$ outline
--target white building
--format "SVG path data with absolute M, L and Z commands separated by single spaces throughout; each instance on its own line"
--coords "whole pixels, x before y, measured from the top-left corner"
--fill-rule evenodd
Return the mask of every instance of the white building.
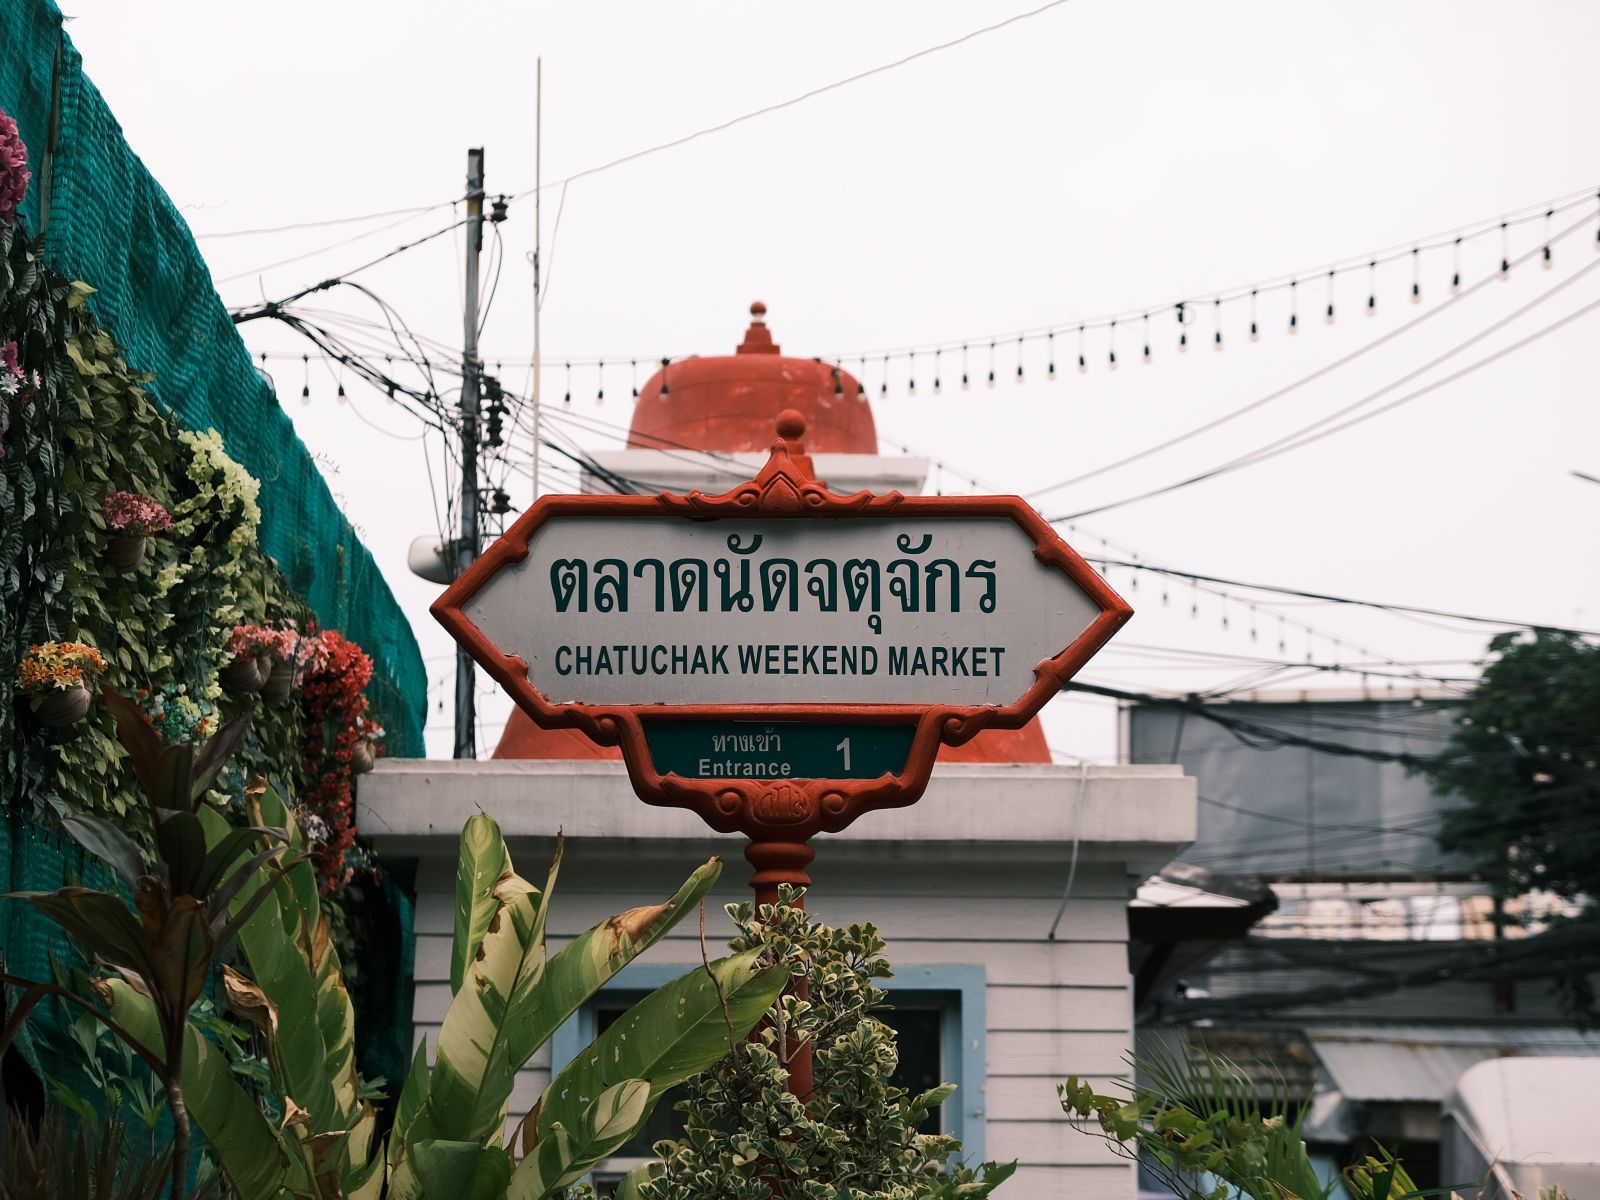
M 961 1088 L 941 1115 L 943 1127 L 965 1139 L 968 1159 L 1021 1160 L 1008 1194 L 1031 1197 L 1133 1198 L 1133 1168 L 1065 1121 L 1055 1087 L 1069 1073 L 1101 1080 L 1121 1073 L 1133 1044 L 1134 983 L 1130 972 L 1128 911 L 1135 889 L 1195 836 L 1195 785 L 1175 766 L 1082 767 L 1052 764 L 1037 722 L 1020 731 L 990 731 L 942 755 L 924 799 L 911 808 L 868 813 L 844 833 L 818 836 L 808 908 L 829 923 L 873 922 L 887 938 L 896 976 L 890 985 L 908 1087 L 949 1079 Z M 621 908 L 661 899 L 710 854 L 727 860 L 719 900 L 747 898 L 741 839 L 712 833 L 690 812 L 646 806 L 633 796 L 620 760 L 569 731 L 545 732 L 517 713 L 490 762 L 384 760 L 360 788 L 358 824 L 386 862 L 416 861 L 415 1034 L 433 1034 L 447 1009 L 456 837 L 468 816 L 481 809 L 500 822 L 521 871 L 535 877 L 564 830 L 568 854 L 549 918 L 554 946 Z M 593 491 L 624 485 L 719 492 L 756 473 L 780 410 L 799 409 L 818 474 L 837 490 L 920 491 L 927 467 L 921 460 L 878 455 L 871 409 L 853 377 L 815 360 L 782 357 L 755 305 L 753 322 L 736 355 L 674 362 L 642 388 L 627 450 L 594 454 Z M 619 975 L 610 988 L 559 1032 L 521 1081 L 512 1108 L 526 1109 L 557 1066 L 575 1054 L 613 1010 L 701 961 L 697 931 L 686 924 Z M 722 941 L 732 930 L 718 917 L 707 938 Z

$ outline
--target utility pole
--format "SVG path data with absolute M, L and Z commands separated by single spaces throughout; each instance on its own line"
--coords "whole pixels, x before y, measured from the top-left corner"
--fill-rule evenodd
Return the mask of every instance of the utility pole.
M 542 178 L 542 56 L 536 58 L 534 233 L 533 271 L 532 380 L 532 500 L 539 499 L 542 431 L 542 367 L 540 334 L 541 322 L 542 217 L 541 212 Z
M 483 239 L 484 151 L 477 147 L 467 152 L 467 224 L 463 321 L 462 384 L 460 399 L 462 484 L 460 537 L 457 543 L 457 576 L 476 560 L 480 546 L 478 462 L 479 448 L 479 396 L 481 365 L 478 355 L 479 310 L 479 268 Z M 475 672 L 472 660 L 464 648 L 458 647 L 456 681 L 454 759 L 475 759 Z

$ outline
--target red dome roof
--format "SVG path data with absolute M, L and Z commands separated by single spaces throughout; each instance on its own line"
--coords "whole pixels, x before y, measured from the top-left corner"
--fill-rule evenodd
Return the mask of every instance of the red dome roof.
M 752 322 L 733 356 L 693 357 L 663 366 L 641 389 L 629 433 L 629 449 L 690 449 L 725 452 L 760 452 L 771 447 L 777 416 L 786 409 L 795 409 L 805 420 L 804 447 L 807 453 L 877 454 L 876 429 L 870 406 L 857 380 L 848 373 L 818 360 L 782 356 L 765 323 L 766 306 L 760 300 L 751 305 Z M 543 730 L 520 710 L 513 710 L 492 757 L 499 759 L 544 760 L 614 760 L 622 757 L 615 747 L 598 747 L 574 730 Z M 961 746 L 941 748 L 939 762 L 1047 763 L 1052 760 L 1037 717 L 1021 730 L 988 730 Z
M 743 342 L 731 356 L 693 357 L 665 365 L 641 388 L 627 443 L 630 449 L 690 448 L 722 452 L 765 451 L 772 443 L 775 418 L 785 409 L 796 409 L 806 422 L 805 445 L 810 453 L 877 454 L 877 439 L 873 414 L 858 382 L 846 372 L 818 360 L 782 356 L 765 323 L 766 306 L 760 300 L 751 305 L 752 320 Z

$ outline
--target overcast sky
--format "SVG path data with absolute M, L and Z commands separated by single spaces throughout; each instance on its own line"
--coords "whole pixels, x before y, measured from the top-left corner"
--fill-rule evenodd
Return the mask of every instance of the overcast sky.
M 1600 110 L 1600 7 L 1592 3 L 1070 3 L 779 112 L 570 184 L 552 249 L 560 187 L 545 192 L 547 398 L 561 404 L 564 360 L 731 352 L 758 296 L 785 351 L 805 356 L 972 338 L 972 378 L 988 373 L 988 335 L 1149 308 L 1154 362 L 1141 364 L 1142 321 L 1122 325 L 1113 372 L 1103 331 L 1087 337 L 1088 374 L 1076 371 L 1076 335 L 1058 339 L 1054 384 L 1034 343 L 1019 387 L 1014 343 L 996 349 L 999 387 L 929 394 L 932 361 L 920 358 L 914 399 L 898 363 L 879 402 L 880 368 L 867 370 L 884 451 L 906 444 L 943 461 L 945 490 L 972 490 L 957 474 L 1024 494 L 1150 446 L 1307 376 L 1447 299 L 1451 252 L 1421 255 L 1422 306 L 1410 305 L 1411 264 L 1380 269 L 1371 319 L 1364 271 L 1339 278 L 1331 327 L 1320 264 L 1412 242 L 1600 185 L 1594 114 Z M 951 39 L 1029 7 L 1023 3 L 575 4 L 281 1 L 273 6 L 71 0 L 69 31 L 129 138 L 201 236 L 443 203 L 419 215 L 200 242 L 230 305 L 286 294 L 449 223 L 469 145 L 486 147 L 489 192 L 521 193 L 533 184 L 533 62 L 545 57 L 544 177 L 553 181 Z M 1600 487 L 1569 472 L 1600 474 L 1599 312 L 1592 312 L 1494 363 L 1316 444 L 1193 487 L 1088 518 L 1072 541 L 1092 555 L 1103 537 L 1166 565 L 1239 579 L 1533 621 L 1600 627 Z M 1253 640 L 1248 608 L 1175 586 L 1163 607 L 1159 579 L 1111 576 L 1139 612 L 1083 678 L 1134 688 L 1187 689 L 1244 676 L 1246 664 L 1195 670 L 1171 650 L 1278 658 L 1278 613 L 1327 631 L 1308 647 L 1319 662 L 1349 661 L 1366 651 L 1458 677 L 1492 633 L 1328 606 L 1260 604 Z M 313 359 L 306 407 L 300 362 L 272 360 L 282 398 L 411 617 L 434 681 L 429 747 L 448 754 L 450 643 L 425 613 L 438 588 L 407 575 L 405 546 L 436 523 L 422 448 L 414 423 L 352 380 L 342 407 L 331 370 Z M 1530 264 L 1344 367 L 1205 435 L 1040 500 L 1046 515 L 1078 511 L 1170 483 L 1276 440 L 1406 375 L 1600 259 L 1593 221 L 1554 246 L 1549 271 Z M 452 347 L 461 341 L 460 237 L 440 239 L 361 275 L 419 333 Z M 513 201 L 482 354 L 520 389 L 530 348 L 532 204 Z M 1221 354 L 1202 310 L 1190 352 L 1179 355 L 1171 302 L 1305 271 L 1295 337 L 1281 293 L 1259 301 L 1260 342 L 1248 341 L 1246 305 L 1225 307 Z M 1599 268 L 1382 401 L 1393 400 L 1600 300 Z M 1115 754 L 1113 709 L 1077 698 L 1051 705 L 1049 739 L 1062 757 Z M 573 417 L 626 424 L 628 368 L 608 369 L 602 408 L 593 367 L 573 369 Z M 289 330 L 256 321 L 243 334 L 255 353 L 308 350 Z M 1464 285 L 1493 273 L 1503 252 L 1497 235 L 1463 250 Z M 361 296 L 329 294 L 312 307 L 377 318 Z M 1538 249 L 1543 221 L 1512 231 L 1511 256 Z M 482 727 L 492 746 L 506 705 L 488 697 Z M 1355 677 L 1283 678 L 1291 686 L 1356 686 Z M 1556 232 L 1596 212 L 1592 203 L 1555 219 Z M 559 427 L 596 449 L 609 440 L 569 425 Z M 1291 631 L 1287 657 L 1304 658 L 1308 638 Z

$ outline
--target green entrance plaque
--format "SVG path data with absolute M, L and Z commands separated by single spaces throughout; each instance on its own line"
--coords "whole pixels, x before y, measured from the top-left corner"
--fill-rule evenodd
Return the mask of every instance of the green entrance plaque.
M 656 773 L 690 779 L 873 779 L 886 775 L 897 776 L 905 771 L 915 730 L 914 725 L 776 722 L 772 723 L 724 721 L 645 721 L 642 726 Z

